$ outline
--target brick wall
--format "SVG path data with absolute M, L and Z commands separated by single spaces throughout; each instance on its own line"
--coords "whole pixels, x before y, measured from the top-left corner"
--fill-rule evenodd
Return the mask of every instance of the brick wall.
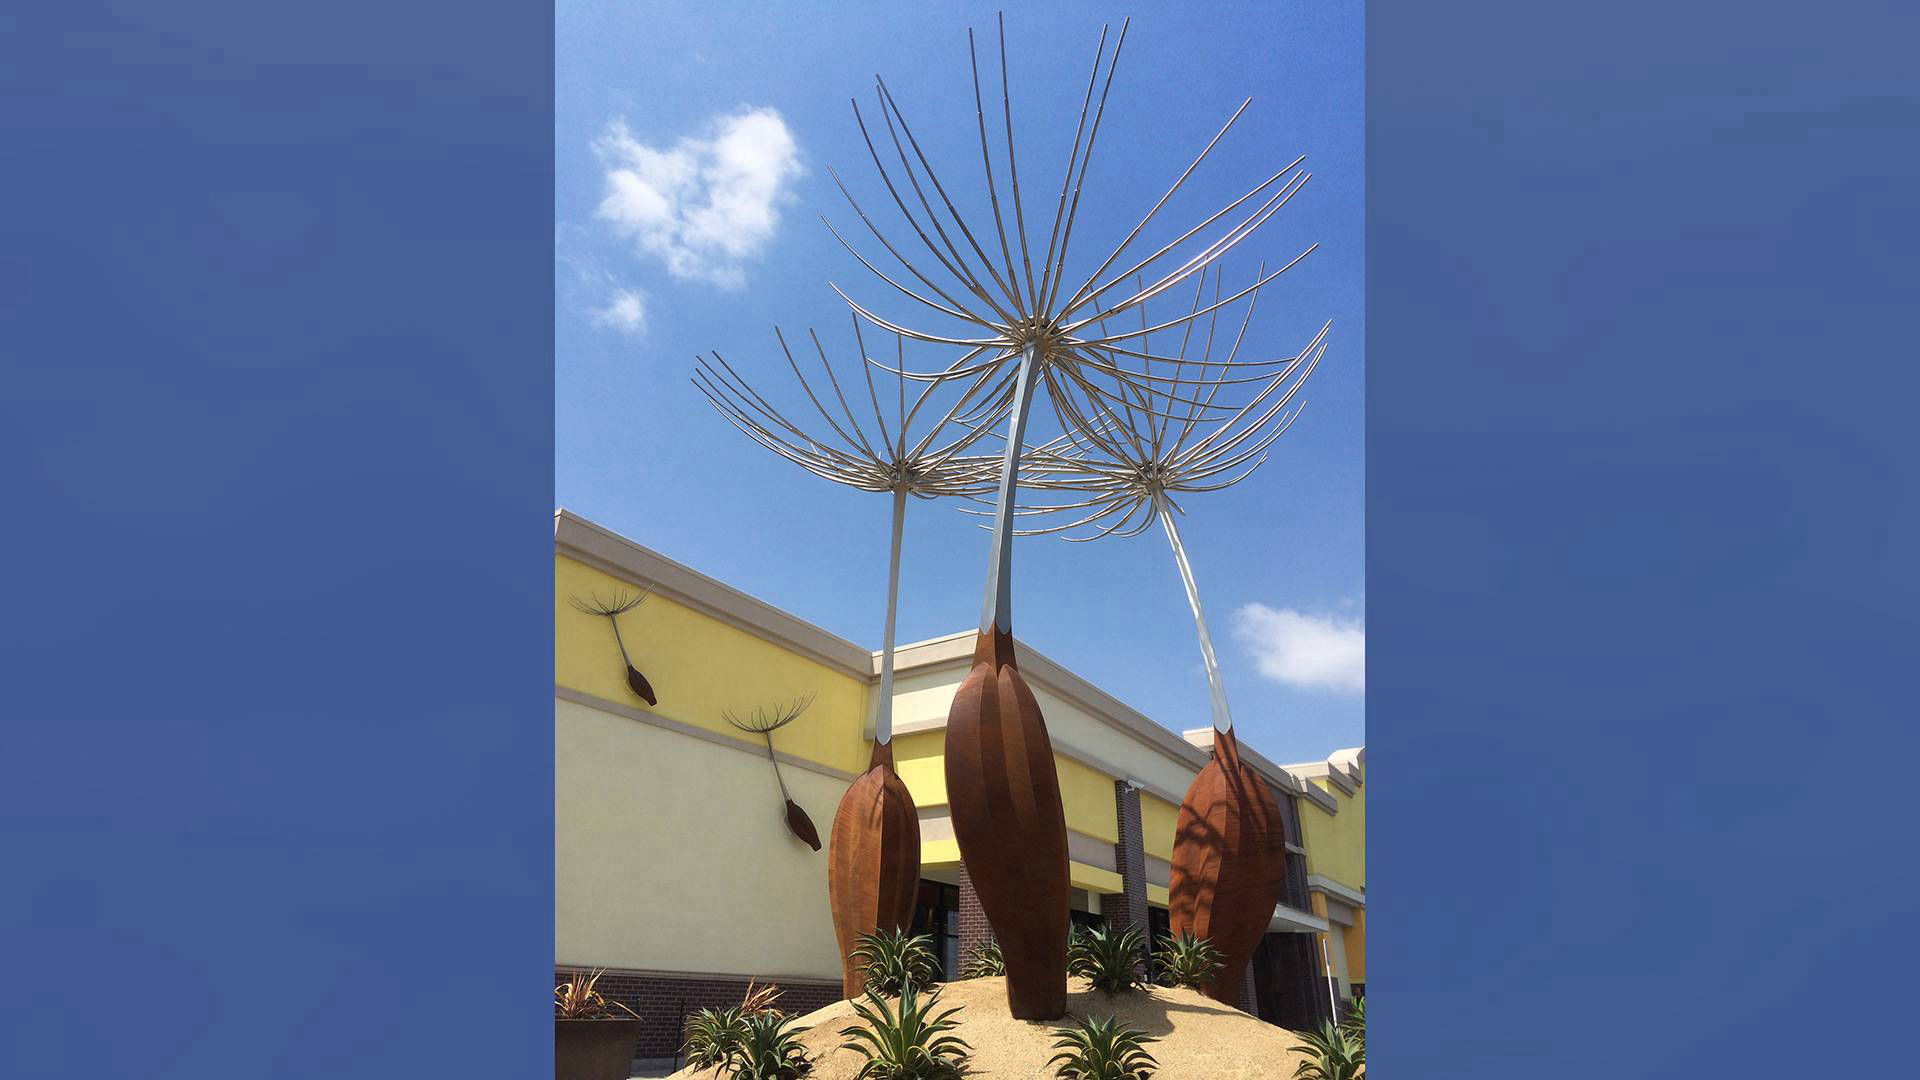
M 1123 883 L 1123 893 L 1103 895 L 1101 901 L 1103 919 L 1110 928 L 1135 925 L 1144 940 L 1150 937 L 1144 845 L 1139 791 L 1122 780 L 1115 782 L 1116 818 L 1118 826 L 1118 839 L 1115 845 L 1116 866 Z
M 978 897 L 972 886 L 963 861 L 959 868 L 959 902 L 957 922 L 957 954 L 963 970 L 975 948 L 991 938 L 991 929 Z
M 608 970 L 600 978 L 596 987 L 609 1001 L 617 1001 L 638 1012 L 644 1023 L 636 1057 L 663 1058 L 676 1055 L 683 1040 L 683 1019 L 700 1008 L 729 1006 L 740 1003 L 749 983 L 746 979 Z M 777 1006 L 790 1015 L 804 1014 L 841 999 L 839 982 L 774 981 L 784 990 Z M 568 980 L 576 969 L 556 969 L 555 984 Z

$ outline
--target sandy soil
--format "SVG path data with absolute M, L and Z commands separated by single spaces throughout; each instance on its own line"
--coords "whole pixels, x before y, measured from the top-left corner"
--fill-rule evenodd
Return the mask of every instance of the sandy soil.
M 1089 988 L 1085 980 L 1074 978 L 1069 982 L 1068 1017 L 1112 1015 L 1158 1039 L 1146 1047 L 1160 1064 L 1155 1080 L 1286 1080 L 1301 1056 L 1288 1049 L 1302 1041 L 1292 1032 L 1261 1021 L 1190 990 L 1154 987 L 1110 998 Z M 1032 1022 L 1013 1019 L 1007 1011 L 1003 978 L 984 978 L 945 984 L 940 993 L 941 1007 L 962 1006 L 957 1034 L 971 1046 L 973 1054 L 966 1076 L 1006 1080 L 1051 1076 L 1044 1063 L 1054 1054 L 1052 1029 L 1070 1021 Z M 816 1080 L 851 1080 L 864 1059 L 853 1051 L 841 1049 L 840 1029 L 858 1022 L 849 1003 L 842 1001 L 798 1018 Z M 672 1075 L 685 1080 L 714 1080 L 719 1074 L 688 1069 Z

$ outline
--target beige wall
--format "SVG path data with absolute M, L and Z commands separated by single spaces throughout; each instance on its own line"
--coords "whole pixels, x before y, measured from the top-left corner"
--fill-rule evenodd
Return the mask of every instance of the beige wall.
M 786 831 L 773 770 L 763 751 L 715 743 L 567 701 L 555 701 L 555 960 L 561 965 L 837 979 L 841 971 L 827 903 L 825 851 L 815 853 Z M 825 838 L 846 782 L 809 770 L 782 765 L 790 789 Z

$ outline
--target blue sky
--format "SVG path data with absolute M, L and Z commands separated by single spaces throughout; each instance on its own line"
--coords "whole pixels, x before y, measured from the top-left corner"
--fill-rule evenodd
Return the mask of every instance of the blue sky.
M 858 97 L 871 123 L 873 75 L 882 75 L 970 220 L 980 172 L 965 30 L 975 28 L 985 83 L 998 78 L 994 5 L 577 3 L 561 0 L 555 25 L 556 489 L 559 504 L 847 638 L 877 648 L 883 613 L 889 499 L 823 482 L 772 456 L 730 429 L 687 382 L 696 354 L 717 349 L 771 395 L 791 384 L 771 331 L 818 328 L 830 346 L 851 338 L 846 310 L 828 280 L 894 314 L 907 314 L 820 224 L 859 227 L 827 170 L 836 169 L 885 233 L 911 240 L 876 176 L 847 102 Z M 1133 16 L 1079 213 L 1074 268 L 1084 275 L 1133 226 L 1245 97 L 1253 103 L 1142 240 L 1169 240 L 1304 152 L 1314 179 L 1275 218 L 1223 260 L 1229 282 L 1318 241 L 1319 250 L 1264 291 L 1248 337 L 1266 356 L 1290 352 L 1331 318 L 1330 349 L 1303 393 L 1306 409 L 1261 470 L 1235 489 L 1188 497 L 1182 526 L 1243 739 L 1280 760 L 1307 760 L 1364 740 L 1363 19 L 1361 5 L 1046 5 L 1007 10 L 1016 135 L 1029 216 L 1049 220 L 1101 24 Z M 1085 545 L 1028 537 L 1014 546 L 1016 635 L 1174 730 L 1207 724 L 1209 701 L 1190 614 L 1164 537 L 1158 531 Z M 903 643 L 976 626 L 988 538 L 947 503 L 910 502 L 898 630 Z M 908 360 L 934 363 L 929 345 Z

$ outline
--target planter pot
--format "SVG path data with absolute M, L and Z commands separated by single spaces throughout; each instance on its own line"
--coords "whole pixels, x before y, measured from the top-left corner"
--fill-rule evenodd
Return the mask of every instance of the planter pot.
M 555 1080 L 629 1080 L 632 1065 L 644 1022 L 636 1019 L 555 1019 Z

